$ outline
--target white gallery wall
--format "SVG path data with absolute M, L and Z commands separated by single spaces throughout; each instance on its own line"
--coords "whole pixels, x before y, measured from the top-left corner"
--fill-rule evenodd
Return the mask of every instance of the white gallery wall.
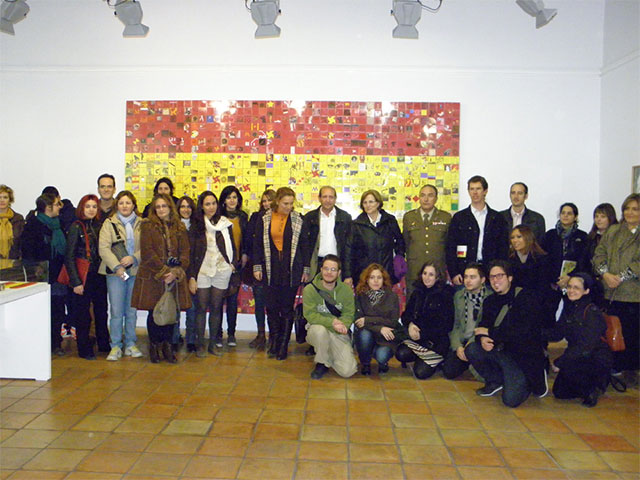
M 604 25 L 603 62 L 601 85 L 601 137 L 600 192 L 601 197 L 609 200 L 619 209 L 624 197 L 629 193 L 631 186 L 631 170 L 633 165 L 640 166 L 640 0 L 614 0 L 606 2 Z
M 638 121 L 637 46 L 638 21 L 623 13 L 638 7 L 637 1 L 605 2 L 601 0 L 546 0 L 547 6 L 559 9 L 558 17 L 541 30 L 512 0 L 445 0 L 439 14 L 422 13 L 419 40 L 392 39 L 391 32 L 396 23 L 389 14 L 392 0 L 281 0 L 280 39 L 255 40 L 253 23 L 241 0 L 140 0 L 150 33 L 145 39 L 122 39 L 122 26 L 103 0 L 30 0 L 30 15 L 15 27 L 17 36 L 0 35 L 0 183 L 10 184 L 17 193 L 16 210 L 26 213 L 44 185 L 54 184 L 75 203 L 84 194 L 95 189 L 95 179 L 101 172 L 113 172 L 123 187 L 125 101 L 139 99 L 309 99 L 451 101 L 461 102 L 461 183 L 474 174 L 483 174 L 490 183 L 489 203 L 495 208 L 507 208 L 509 184 L 518 179 L 530 184 L 530 206 L 544 214 L 550 227 L 561 201 L 575 201 L 584 213 L 582 228 L 590 228 L 590 212 L 600 201 L 611 201 L 618 206 L 630 187 L 630 164 L 638 164 Z M 627 90 L 637 100 L 624 113 L 631 123 L 623 123 L 607 103 L 626 102 Z M 636 58 L 603 74 L 603 48 L 608 45 L 613 66 L 621 58 Z M 619 33 L 615 39 L 605 42 L 608 31 Z M 460 204 L 469 203 L 464 191 Z

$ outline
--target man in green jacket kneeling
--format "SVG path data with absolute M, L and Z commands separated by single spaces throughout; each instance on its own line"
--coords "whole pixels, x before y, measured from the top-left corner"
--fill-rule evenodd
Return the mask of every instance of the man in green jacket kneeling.
M 332 367 L 338 375 L 346 378 L 352 376 L 357 370 L 357 364 L 351 343 L 349 332 L 350 327 L 354 320 L 355 308 L 353 290 L 341 281 L 341 261 L 336 255 L 328 255 L 323 258 L 320 270 L 311 283 L 304 288 L 303 295 L 303 303 L 304 315 L 307 321 L 307 342 L 314 347 L 316 353 L 315 358 L 316 367 L 311 373 L 311 378 L 320 379 Z

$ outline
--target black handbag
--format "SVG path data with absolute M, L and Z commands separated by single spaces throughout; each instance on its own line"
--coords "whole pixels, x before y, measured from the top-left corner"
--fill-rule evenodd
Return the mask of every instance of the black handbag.
M 306 342 L 307 329 L 306 331 L 306 320 L 304 316 L 303 309 L 303 304 L 299 303 L 295 308 L 294 313 L 294 322 L 296 338 L 296 341 L 299 345 Z

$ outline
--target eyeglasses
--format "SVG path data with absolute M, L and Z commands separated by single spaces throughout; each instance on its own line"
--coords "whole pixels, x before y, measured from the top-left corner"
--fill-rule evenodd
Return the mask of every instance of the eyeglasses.
M 322 267 L 322 270 L 328 272 L 336 273 L 339 269 L 335 267 Z
M 492 280 L 496 280 L 501 279 L 505 277 L 506 277 L 506 273 L 499 273 L 497 274 L 489 275 L 489 279 Z

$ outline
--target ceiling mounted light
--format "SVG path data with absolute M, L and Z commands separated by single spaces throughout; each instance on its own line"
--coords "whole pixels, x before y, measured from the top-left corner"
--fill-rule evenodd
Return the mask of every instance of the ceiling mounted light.
M 280 36 L 281 28 L 274 24 L 278 16 L 281 12 L 279 5 L 279 0 L 253 0 L 250 7 L 251 17 L 258 26 L 255 32 L 255 38 L 263 38 L 278 37 Z
M 422 0 L 393 0 L 392 8 L 391 12 L 398 24 L 394 29 L 392 33 L 393 38 L 417 39 L 419 35 L 416 25 L 419 21 L 421 17 L 421 13 L 423 9 L 435 14 L 440 8 L 443 0 L 438 0 L 438 7 L 430 7 L 422 3 Z
M 30 8 L 24 0 L 4 0 L 0 9 L 1 18 L 0 21 L 0 31 L 7 34 L 15 35 L 13 25 L 24 19 L 30 10 Z
M 125 26 L 123 33 L 123 37 L 142 37 L 146 36 L 149 30 L 149 27 L 141 23 L 143 13 L 139 2 L 132 0 L 121 0 L 114 4 L 115 14 L 118 18 Z
M 536 28 L 541 28 L 547 24 L 558 14 L 556 9 L 545 9 L 543 0 L 516 0 L 516 3 L 528 14 L 536 18 Z
M 421 18 L 421 13 L 422 9 L 420 4 L 415 0 L 393 0 L 392 14 L 398 24 L 393 30 L 392 34 L 393 38 L 398 38 L 417 39 L 419 35 L 416 25 Z

